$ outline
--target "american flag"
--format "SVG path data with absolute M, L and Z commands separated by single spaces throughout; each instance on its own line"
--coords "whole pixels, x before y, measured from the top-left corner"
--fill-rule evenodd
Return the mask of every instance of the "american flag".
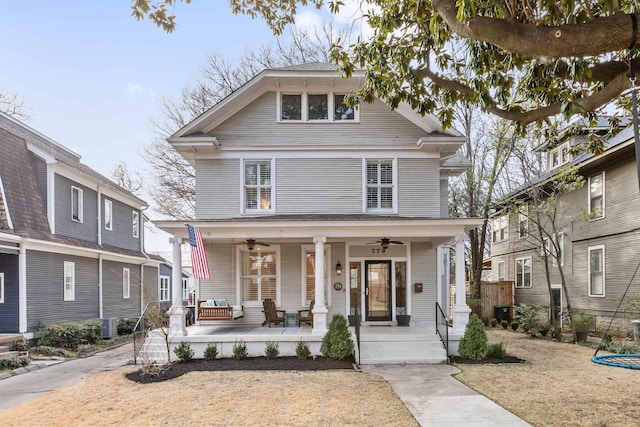
M 191 250 L 192 271 L 194 278 L 203 279 L 210 279 L 210 274 L 202 236 L 200 230 L 194 227 L 187 225 Z

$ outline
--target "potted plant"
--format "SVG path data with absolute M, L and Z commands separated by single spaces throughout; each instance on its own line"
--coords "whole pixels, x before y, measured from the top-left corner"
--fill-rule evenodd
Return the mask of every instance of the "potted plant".
M 573 322 L 578 342 L 582 342 L 586 341 L 588 335 L 590 323 L 590 317 L 583 314 L 578 313 L 573 315 Z
M 397 325 L 400 326 L 409 326 L 411 317 L 410 315 L 402 314 L 398 314 L 396 315 Z

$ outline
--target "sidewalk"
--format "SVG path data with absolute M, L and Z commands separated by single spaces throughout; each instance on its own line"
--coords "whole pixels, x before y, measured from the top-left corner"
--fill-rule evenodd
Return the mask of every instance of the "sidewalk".
M 530 425 L 489 399 L 477 393 L 451 376 L 461 371 L 454 366 L 438 364 L 405 364 L 403 365 L 362 365 L 361 369 L 365 372 L 380 375 L 388 382 L 416 419 L 422 426 L 435 427 L 525 427 Z
M 132 360 L 133 352 L 133 343 L 123 345 L 88 356 L 62 362 L 58 361 L 38 361 L 21 370 L 15 370 L 22 374 L 0 380 L 0 411 L 13 406 L 30 400 L 49 392 L 86 378 L 98 372 L 114 370 L 128 364 Z

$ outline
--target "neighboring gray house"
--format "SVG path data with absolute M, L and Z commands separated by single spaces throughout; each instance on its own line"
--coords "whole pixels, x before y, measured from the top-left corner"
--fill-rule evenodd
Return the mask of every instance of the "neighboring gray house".
M 444 131 L 435 117 L 418 115 L 403 103 L 394 111 L 379 99 L 355 108 L 345 105 L 344 96 L 361 85 L 364 71 L 356 71 L 351 78 L 341 78 L 333 64 L 313 63 L 264 71 L 169 138 L 169 142 L 196 169 L 196 219 L 188 222 L 202 232 L 212 279 L 199 279 L 198 299 L 222 298 L 244 309 L 244 317 L 233 324 L 260 325 L 265 319 L 262 302 L 266 298 L 274 299 L 278 308 L 293 312 L 306 307 L 315 299 L 313 334 L 323 336 L 333 314 L 352 315 L 358 306 L 365 324 L 396 325 L 399 315 L 411 315 L 411 322 L 435 330 L 436 302 L 448 309 L 448 243 L 455 241 L 462 257 L 465 231 L 482 223 L 482 219 L 448 218 L 448 177 L 463 170 L 465 160 L 456 153 L 465 139 L 453 131 Z M 156 225 L 174 236 L 174 265 L 187 236 L 186 221 L 158 221 Z M 454 332 L 463 334 L 470 310 L 462 297 L 454 307 Z M 464 271 L 459 270 L 456 277 L 457 286 L 464 286 Z
M 15 119 L 0 113 L 0 333 L 21 333 L 30 336 L 41 323 L 55 323 L 97 318 L 139 317 L 144 300 L 154 300 L 158 287 L 158 260 L 149 258 L 143 251 L 144 234 L 143 212 L 147 207 L 145 202 L 80 162 L 79 155 Z
M 561 266 L 565 276 L 572 308 L 593 316 L 610 318 L 616 310 L 638 264 L 636 247 L 640 241 L 640 199 L 634 147 L 634 136 L 632 126 L 606 141 L 604 154 L 599 156 L 583 153 L 574 158 L 571 153 L 571 147 L 584 140 L 585 135 L 569 135 L 556 146 L 542 145 L 547 154 L 547 174 L 534 184 L 540 185 L 565 165 L 576 165 L 585 182 L 581 189 L 559 196 L 556 222 L 560 227 L 556 237 L 560 251 L 559 257 L 551 260 L 551 283 L 553 300 L 549 295 L 539 240 L 533 237 L 534 225 L 523 216 L 516 213 L 509 215 L 499 212 L 493 218 L 491 259 L 493 280 L 513 280 L 515 289 L 515 303 L 536 304 L 553 308 L 556 313 L 566 309 L 566 297 L 563 293 L 557 263 Z M 526 198 L 527 189 L 512 193 L 509 198 Z M 638 288 L 636 283 L 632 289 L 637 296 Z

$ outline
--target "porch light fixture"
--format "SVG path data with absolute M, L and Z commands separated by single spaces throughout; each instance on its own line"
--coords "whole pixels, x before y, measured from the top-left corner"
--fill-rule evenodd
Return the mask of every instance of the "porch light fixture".
M 339 260 L 336 265 L 336 273 L 339 277 L 342 273 L 342 266 Z

